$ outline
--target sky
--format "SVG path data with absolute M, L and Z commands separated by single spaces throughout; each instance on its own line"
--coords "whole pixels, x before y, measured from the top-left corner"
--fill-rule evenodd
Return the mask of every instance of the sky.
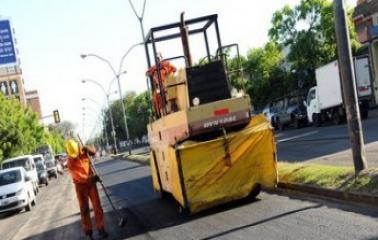
M 105 95 L 98 86 L 89 83 L 83 84 L 81 79 L 91 79 L 101 83 L 107 91 L 114 76 L 107 65 L 95 58 L 80 59 L 80 55 L 91 53 L 98 55 L 110 61 L 114 68 L 118 69 L 120 60 L 129 47 L 142 41 L 139 22 L 135 16 L 127 0 L 7 0 L 0 0 L 0 18 L 10 18 L 15 31 L 25 86 L 26 90 L 38 89 L 43 115 L 51 115 L 53 110 L 58 109 L 62 120 L 68 120 L 74 123 L 77 131 L 87 138 L 99 127 L 98 121 L 101 107 L 105 106 Z M 287 4 L 291 6 L 298 4 L 299 0 L 266 0 L 262 1 L 242 0 L 147 0 L 145 14 L 143 22 L 146 34 L 150 28 L 179 21 L 180 13 L 184 10 L 186 19 L 194 18 L 211 14 L 218 14 L 218 21 L 223 45 L 234 43 L 239 43 L 241 54 L 245 54 L 250 48 L 261 47 L 268 39 L 267 35 L 272 14 Z M 147 67 L 144 49 L 139 45 L 133 49 L 125 59 L 122 69 L 128 73 L 121 75 L 121 88 L 123 93 L 130 91 L 140 92 L 146 90 L 145 72 Z M 160 47 L 164 58 L 175 56 L 181 54 L 181 50 L 177 44 L 171 44 Z M 197 38 L 190 42 L 194 57 L 205 56 Z M 142 9 L 143 0 L 133 0 L 136 10 L 140 13 Z M 116 100 L 120 95 L 112 94 L 111 99 Z M 113 93 L 117 89 L 114 83 L 111 88 Z M 93 100 L 83 102 L 81 98 L 89 98 Z M 53 119 L 46 119 L 44 123 L 49 124 Z M 354 4 L 355 0 L 348 0 L 349 4 Z M 83 110 L 85 115 L 83 120 Z

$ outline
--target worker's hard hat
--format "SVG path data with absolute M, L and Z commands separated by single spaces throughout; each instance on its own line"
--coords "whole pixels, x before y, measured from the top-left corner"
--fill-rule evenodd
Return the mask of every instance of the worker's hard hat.
M 79 144 L 73 139 L 71 139 L 67 141 L 65 147 L 66 151 L 68 156 L 72 158 L 77 158 L 79 154 Z

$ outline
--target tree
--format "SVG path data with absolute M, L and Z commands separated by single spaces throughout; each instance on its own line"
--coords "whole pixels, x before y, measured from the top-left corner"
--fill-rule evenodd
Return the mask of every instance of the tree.
M 0 160 L 26 154 L 31 154 L 35 149 L 41 145 L 48 143 L 57 151 L 63 151 L 64 141 L 62 135 L 58 132 L 52 132 L 46 131 L 42 124 L 40 122 L 36 114 L 29 108 L 24 107 L 20 102 L 14 99 L 7 99 L 0 94 Z
M 251 49 L 247 54 L 246 62 L 244 60 L 244 68 L 248 76 L 247 87 L 247 91 L 251 97 L 252 103 L 256 108 L 262 108 L 267 103 L 275 98 L 283 95 L 287 90 L 285 83 L 286 74 L 282 66 L 284 60 L 282 51 L 275 42 L 268 42 L 264 47 Z
M 69 137 L 71 132 L 72 132 L 75 130 L 76 126 L 71 122 L 66 120 L 56 124 L 50 124 L 48 127 L 49 131 L 58 131 L 62 136 Z
M 128 106 L 127 112 L 129 120 L 128 122 L 130 131 L 130 137 L 131 139 L 140 138 L 147 134 L 147 124 L 149 123 L 149 119 L 151 115 L 151 110 L 149 100 L 149 96 L 147 91 L 145 91 L 138 95 L 133 98 L 131 102 Z
M 147 134 L 147 124 L 148 124 L 150 115 L 151 115 L 149 103 L 149 96 L 147 92 L 143 92 L 137 95 L 135 92 L 128 92 L 124 98 L 124 102 L 126 109 L 130 139 L 140 138 Z M 114 122 L 115 130 L 117 135 L 117 139 L 122 141 L 126 140 L 126 136 L 124 126 L 124 121 L 122 112 L 122 108 L 120 100 L 116 100 L 110 105 L 110 109 L 105 109 L 105 114 L 104 125 L 105 131 L 109 133 L 110 137 L 111 129 L 110 114 L 112 114 Z M 113 139 L 109 138 L 110 144 L 113 144 Z
M 272 41 L 276 42 L 283 48 L 288 49 L 287 59 L 290 65 L 290 72 L 295 72 L 296 78 L 302 82 L 303 88 L 307 89 L 315 84 L 315 69 L 331 61 L 336 59 L 336 46 L 333 7 L 332 2 L 325 0 L 302 0 L 299 5 L 293 8 L 286 6 L 273 14 L 272 21 L 272 26 L 269 31 L 269 36 Z M 351 18 L 352 11 L 349 11 L 349 19 L 350 37 L 352 41 L 354 50 L 358 49 L 358 44 Z

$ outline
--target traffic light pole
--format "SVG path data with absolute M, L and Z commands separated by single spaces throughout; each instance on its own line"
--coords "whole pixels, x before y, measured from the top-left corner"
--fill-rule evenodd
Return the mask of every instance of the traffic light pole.
M 334 8 L 335 22 L 337 46 L 341 81 L 343 96 L 347 117 L 348 129 L 351 145 L 355 171 L 356 175 L 367 167 L 365 156 L 363 133 L 358 102 L 358 97 L 356 89 L 354 69 L 350 44 L 349 33 L 346 20 L 346 13 L 344 0 L 334 0 Z

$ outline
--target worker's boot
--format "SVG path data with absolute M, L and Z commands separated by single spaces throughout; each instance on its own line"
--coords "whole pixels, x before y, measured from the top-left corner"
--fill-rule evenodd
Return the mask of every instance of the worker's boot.
M 104 239 L 108 237 L 108 233 L 104 230 L 106 229 L 102 229 L 98 231 L 98 235 L 99 235 L 101 239 Z
M 84 239 L 89 240 L 94 240 L 93 236 L 92 231 L 89 231 L 85 233 L 86 238 Z

